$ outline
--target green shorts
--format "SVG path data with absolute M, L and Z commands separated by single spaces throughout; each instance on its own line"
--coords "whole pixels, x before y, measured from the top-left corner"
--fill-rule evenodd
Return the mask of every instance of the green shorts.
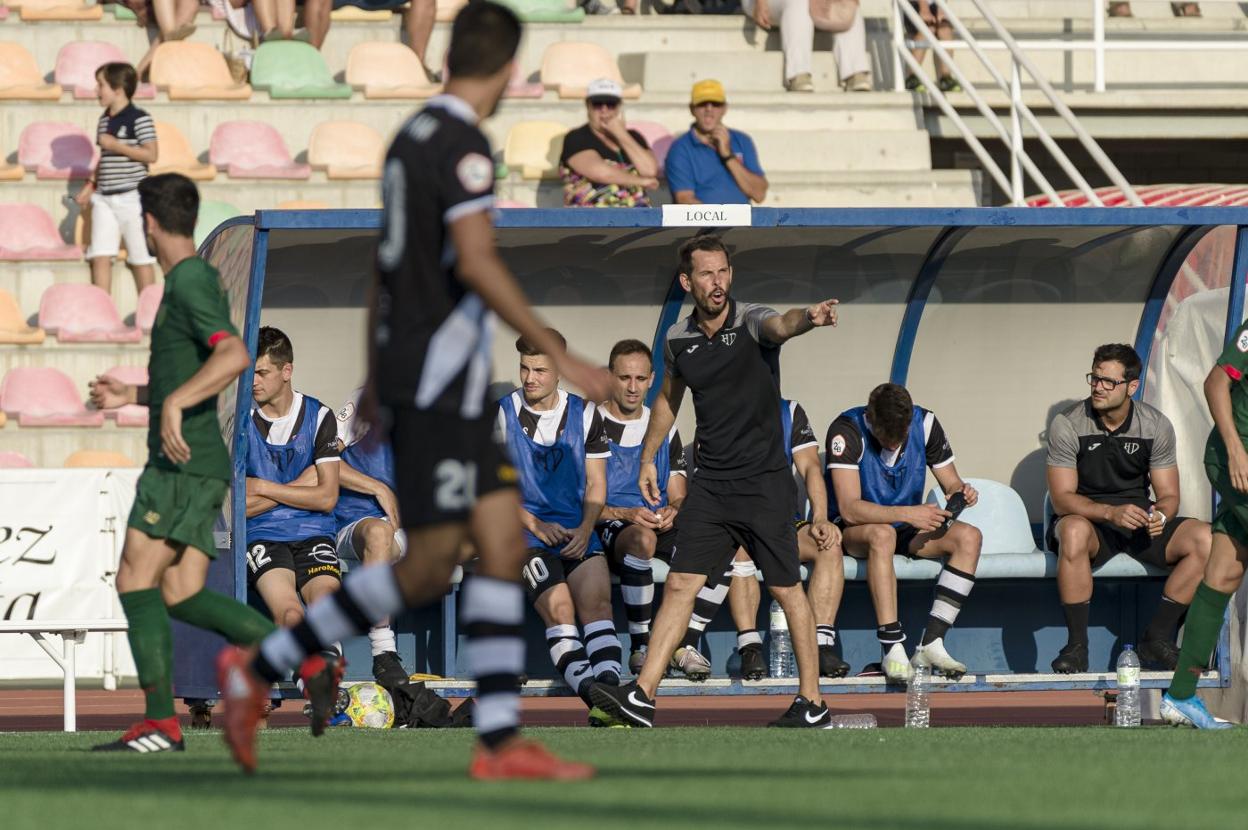
M 1219 497 L 1219 504 L 1212 522 L 1213 533 L 1223 533 L 1242 545 L 1248 546 L 1248 495 L 1235 490 L 1231 483 L 1228 467 L 1206 459 L 1206 475 Z
M 192 474 L 158 469 L 148 465 L 138 479 L 135 499 L 127 524 L 153 538 L 165 539 L 197 549 L 211 558 L 217 557 L 213 529 L 218 518 L 229 486 L 228 481 Z

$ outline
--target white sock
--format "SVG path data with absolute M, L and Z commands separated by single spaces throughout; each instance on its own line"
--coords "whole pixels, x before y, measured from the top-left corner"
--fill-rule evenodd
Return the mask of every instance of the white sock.
M 371 651 L 373 657 L 389 652 L 397 652 L 397 646 L 394 631 L 389 625 L 373 627 L 368 633 Z

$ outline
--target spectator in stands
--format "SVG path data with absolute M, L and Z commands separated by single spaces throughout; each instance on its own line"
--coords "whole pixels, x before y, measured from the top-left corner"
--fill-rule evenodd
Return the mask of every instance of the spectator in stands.
M 812 0 L 742 0 L 741 8 L 761 30 L 770 31 L 775 24 L 779 26 L 784 57 L 784 88 L 791 92 L 814 92 L 812 73 L 812 60 L 816 21 L 812 15 Z M 871 91 L 870 60 L 866 49 L 865 26 L 855 1 L 853 19 L 846 28 L 843 23 L 834 28 L 834 53 L 843 90 L 856 92 Z M 820 28 L 828 28 L 827 21 L 820 20 Z M 819 9 L 826 12 L 826 3 Z
M 142 28 L 148 28 L 154 18 L 158 31 L 148 51 L 140 61 L 136 68 L 140 77 L 145 76 L 156 48 L 162 43 L 186 39 L 196 31 L 194 21 L 199 9 L 199 0 L 121 0 L 122 4 L 135 13 L 137 24 Z
M 760 203 L 765 199 L 768 185 L 752 139 L 745 133 L 728 128 L 722 122 L 728 108 L 723 84 L 716 80 L 702 80 L 694 84 L 691 91 L 690 110 L 694 118 L 690 130 L 672 143 L 665 164 L 665 172 L 675 202 L 681 204 L 737 204 Z
M 295 30 L 296 15 L 295 0 L 250 0 L 262 42 L 295 39 L 305 41 L 310 41 L 310 32 L 307 28 Z M 240 0 L 230 0 L 235 4 Z
M 107 292 L 111 290 L 112 261 L 119 254 L 121 240 L 125 240 L 128 266 L 132 270 L 138 293 L 154 282 L 154 257 L 149 251 L 144 228 L 138 186 L 148 176 L 148 166 L 157 161 L 159 149 L 153 120 L 147 112 L 134 106 L 131 100 L 137 87 L 138 76 L 135 68 L 127 63 L 113 62 L 101 66 L 96 73 L 97 100 L 104 109 L 97 126 L 97 142 L 101 151 L 97 168 L 74 199 L 82 210 L 91 209 L 91 236 L 86 257 L 90 263 L 92 283 Z
M 253 380 L 254 406 L 247 424 L 246 469 L 247 561 L 250 581 L 267 605 L 277 625 L 291 626 L 303 619 L 301 600 L 309 604 L 340 587 L 341 573 L 334 542 L 335 526 L 333 511 L 339 497 L 340 457 L 334 413 L 317 400 L 292 389 L 293 347 L 288 337 L 275 327 L 260 328 Z
M 587 693 L 592 681 L 620 685 L 622 648 L 614 627 L 608 564 L 594 529 L 604 505 L 607 490 L 606 464 L 611 452 L 602 417 L 594 405 L 559 388 L 560 377 L 553 360 L 521 338 L 515 342 L 520 356 L 520 388 L 499 401 L 498 425 L 519 475 L 522 498 L 521 518 L 530 557 L 522 572 L 535 606 L 545 625 L 551 658 L 569 686 L 591 707 Z M 583 640 L 575 622 L 579 618 L 583 626 Z M 559 342 L 567 344 L 562 336 L 551 330 Z
M 1173 425 L 1162 412 L 1132 397 L 1138 388 L 1142 362 L 1131 345 L 1107 344 L 1095 350 L 1091 372 L 1086 376 L 1092 394 L 1057 416 L 1048 429 L 1047 478 L 1055 518 L 1048 532 L 1047 547 L 1058 552 L 1058 588 L 1068 629 L 1068 641 L 1051 665 L 1058 674 L 1088 671 L 1088 620 L 1093 587 L 1092 568 L 1123 552 L 1144 563 L 1171 570 L 1159 605 L 1137 648 L 1141 663 L 1172 671 L 1178 661 L 1175 633 L 1201 580 L 1213 540 L 1209 523 L 1179 516 L 1180 486 Z
M 588 123 L 566 134 L 560 157 L 560 173 L 563 180 L 564 205 L 576 207 L 650 207 L 647 191 L 658 187 L 658 164 L 645 139 L 639 132 L 627 128 L 624 119 L 620 84 L 611 79 L 597 79 L 589 83 L 586 101 Z
M 846 410 L 829 427 L 825 444 L 828 473 L 829 516 L 842 527 L 842 544 L 846 553 L 867 560 L 868 582 L 877 617 L 883 670 L 889 681 L 904 682 L 912 671 L 904 646 L 905 634 L 898 617 L 894 555 L 927 559 L 949 557 L 937 581 L 935 597 L 921 643 L 914 652 L 913 666 L 929 666 L 936 672 L 955 679 L 965 673 L 966 667 L 947 653 L 943 639 L 972 590 L 983 537 L 974 526 L 952 519 L 952 514 L 935 504 L 923 504 L 923 489 L 928 468 L 947 497 L 962 493 L 968 507 L 975 504 L 979 494 L 958 475 L 949 441 L 934 413 L 915 405 L 905 387 L 887 382 L 872 390 L 867 406 Z
M 911 4 L 915 6 L 924 23 L 942 41 L 950 41 L 954 39 L 953 29 L 942 9 L 934 5 L 928 0 L 911 0 Z M 961 91 L 961 86 L 953 76 L 949 67 L 934 56 L 933 60 L 938 76 L 938 86 L 941 91 L 948 92 Z M 905 85 L 908 90 L 923 92 L 926 88 L 916 74 L 907 74 Z M 907 39 L 919 37 L 919 32 L 907 17 L 904 22 Z M 910 50 L 916 61 L 921 64 L 926 56 L 927 48 L 915 48 Z
M 436 13 L 436 0 L 413 0 L 409 3 L 404 0 L 304 0 L 304 23 L 307 28 L 311 44 L 319 49 L 323 46 L 331 24 L 331 11 L 350 5 L 367 10 L 398 10 L 405 6 L 403 22 L 408 43 L 421 61 L 429 82 L 441 82 L 441 75 L 439 71 L 431 67 L 427 57 L 427 47 L 434 26 Z
M 1172 2 L 1170 6 L 1175 17 L 1201 17 L 1202 15 L 1198 2 Z M 1108 17 L 1134 17 L 1129 2 L 1122 0 L 1113 0 L 1108 7 Z

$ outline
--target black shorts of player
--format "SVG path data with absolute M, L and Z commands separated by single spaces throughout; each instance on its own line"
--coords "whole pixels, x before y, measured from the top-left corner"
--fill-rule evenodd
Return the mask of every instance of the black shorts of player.
M 608 562 L 614 573 L 618 562 L 623 556 L 622 552 L 617 554 L 616 546 L 620 536 L 627 528 L 632 527 L 634 523 L 623 520 L 610 520 L 597 524 L 595 529 L 608 556 Z M 676 548 L 677 532 L 674 526 L 657 534 L 655 556 L 665 562 L 670 562 Z
M 919 533 L 917 529 L 907 524 L 893 527 L 896 534 L 896 541 L 893 553 L 911 559 L 918 559 L 917 554 L 911 550 L 911 545 Z M 844 533 L 847 527 L 842 517 L 838 517 L 832 521 Z M 854 558 L 866 558 L 865 555 Z
M 535 601 L 547 591 L 559 585 L 564 584 L 574 571 L 586 562 L 603 555 L 604 551 L 600 548 L 588 551 L 581 559 L 568 559 L 560 556 L 557 550 L 549 548 L 530 548 L 527 552 L 528 558 L 521 574 L 531 602 Z
M 479 498 L 504 488 L 515 487 L 518 479 L 516 471 L 495 439 L 493 418 L 486 415 L 473 419 L 465 419 L 454 414 L 410 408 L 388 409 L 396 476 L 396 491 L 404 529 L 434 524 L 465 521 Z
M 333 539 L 327 536 L 287 542 L 263 541 L 249 542 L 247 549 L 247 560 L 250 584 L 254 584 L 262 576 L 272 570 L 288 570 L 294 572 L 296 580 L 296 589 L 301 590 L 311 580 L 320 576 L 328 576 L 341 581 L 341 570 Z
M 738 547 L 745 547 L 770 587 L 788 587 L 800 583 L 800 570 L 796 532 L 793 519 L 796 501 L 796 487 L 788 468 L 757 475 L 745 480 L 709 480 L 695 475 L 690 483 L 688 495 L 676 519 L 675 528 L 679 532 L 680 546 L 671 563 L 672 572 L 719 576 L 728 569 Z
M 1176 529 L 1190 517 L 1179 516 L 1167 521 L 1158 537 L 1150 537 L 1146 529 L 1139 529 L 1132 533 L 1128 533 L 1110 524 L 1097 522 L 1092 523 L 1099 542 L 1099 548 L 1092 562 L 1092 567 L 1098 567 L 1119 553 L 1125 553 L 1140 562 L 1165 569 L 1172 567 L 1166 560 L 1165 551 Z M 1057 527 L 1059 519 L 1050 524 L 1047 541 L 1049 550 L 1058 551 Z

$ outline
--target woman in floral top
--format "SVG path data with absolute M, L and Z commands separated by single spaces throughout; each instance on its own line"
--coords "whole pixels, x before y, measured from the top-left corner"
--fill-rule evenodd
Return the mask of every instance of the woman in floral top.
M 642 134 L 626 128 L 621 107 L 622 98 L 619 84 L 609 79 L 599 79 L 590 83 L 586 100 L 588 123 L 569 132 L 565 137 L 560 159 L 560 172 L 563 184 L 565 206 L 582 207 L 650 207 L 650 201 L 645 191 L 658 188 L 658 164 Z

